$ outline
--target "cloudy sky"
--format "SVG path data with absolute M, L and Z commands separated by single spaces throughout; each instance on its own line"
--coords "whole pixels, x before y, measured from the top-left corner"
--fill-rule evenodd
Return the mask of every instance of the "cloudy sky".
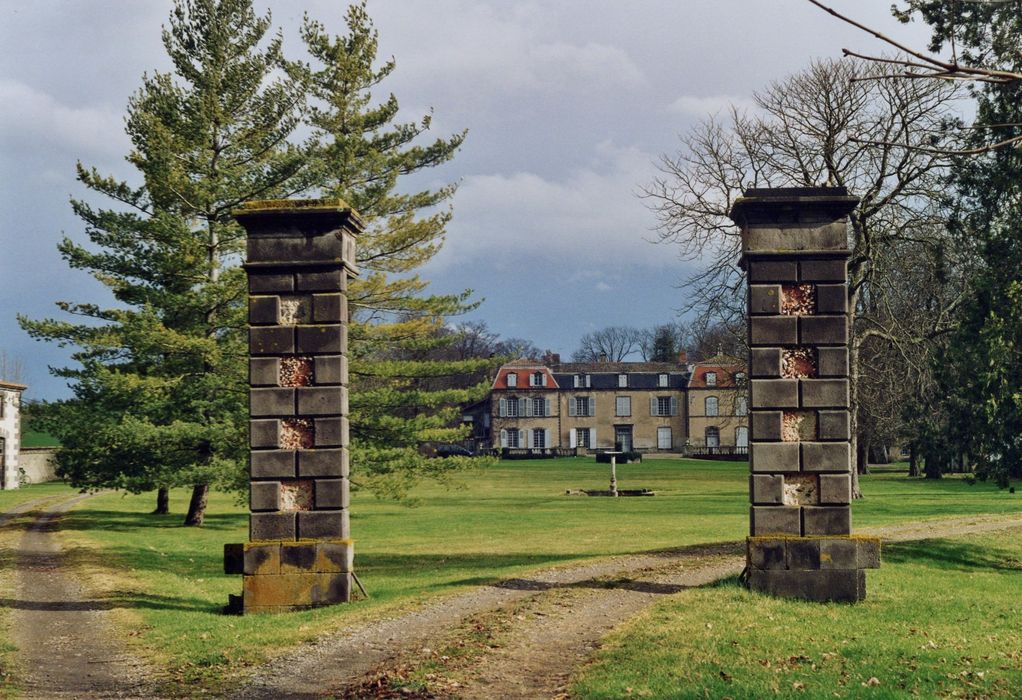
M 531 339 L 537 346 L 570 355 L 582 333 L 609 325 L 647 326 L 673 320 L 682 301 L 675 286 L 693 271 L 669 246 L 650 243 L 654 219 L 635 193 L 654 176 L 657 155 L 676 150 L 678 136 L 703 117 L 806 65 L 813 57 L 838 57 L 842 47 L 877 50 L 877 43 L 802 0 L 370 0 L 369 9 L 381 34 L 381 55 L 395 55 L 399 66 L 385 87 L 394 92 L 410 119 L 432 106 L 438 135 L 468 127 L 470 134 L 458 158 L 429 177 L 461 183 L 445 249 L 424 271 L 438 293 L 472 288 L 485 301 L 474 315 L 503 335 Z M 55 300 L 108 301 L 103 289 L 86 274 L 66 268 L 55 247 L 63 235 L 82 240 L 82 227 L 70 213 L 68 198 L 88 196 L 73 178 L 76 160 L 128 179 L 134 175 L 123 159 L 129 144 L 123 132 L 123 109 L 144 72 L 167 67 L 159 33 L 173 3 L 167 0 L 0 0 L 0 275 L 0 349 L 23 362 L 31 398 L 58 398 L 69 393 L 61 380 L 48 376 L 47 366 L 66 364 L 68 351 L 33 341 L 19 329 L 14 314 L 53 315 Z M 333 0 L 254 0 L 259 10 L 271 10 L 291 55 L 298 55 L 297 25 L 304 10 L 340 33 L 344 4 Z M 898 25 L 888 14 L 889 0 L 833 0 L 833 5 L 909 43 L 924 44 L 926 27 Z

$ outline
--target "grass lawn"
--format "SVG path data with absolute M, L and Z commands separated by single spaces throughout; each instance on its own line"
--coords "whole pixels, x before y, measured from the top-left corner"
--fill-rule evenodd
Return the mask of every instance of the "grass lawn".
M 666 600 L 615 631 L 597 654 L 597 660 L 576 678 L 572 689 L 574 697 L 594 699 L 636 697 L 671 698 L 853 697 L 858 698 L 963 697 L 1022 697 L 1022 528 L 1007 532 L 896 544 L 885 546 L 883 568 L 868 572 L 868 600 L 858 605 L 822 604 L 775 599 L 749 592 L 732 579 L 716 586 L 683 592 Z
M 173 516 L 153 516 L 154 495 L 102 494 L 83 503 L 65 521 L 63 535 L 77 560 L 86 565 L 94 585 L 113 601 L 122 622 L 136 631 L 129 640 L 158 667 L 169 669 L 172 680 L 213 687 L 235 669 L 229 664 L 254 664 L 290 645 L 363 618 L 471 585 L 517 574 L 527 569 L 585 558 L 638 552 L 706 542 L 743 539 L 747 532 L 747 464 L 685 460 L 654 460 L 618 468 L 620 488 L 654 488 L 657 497 L 616 499 L 565 497 L 568 488 L 606 488 L 610 470 L 588 458 L 505 462 L 495 467 L 460 475 L 455 483 L 421 487 L 414 507 L 381 501 L 366 493 L 353 494 L 352 531 L 356 541 L 356 570 L 373 597 L 355 604 L 282 616 L 225 617 L 218 613 L 228 594 L 240 592 L 240 577 L 222 575 L 222 544 L 246 540 L 246 514 L 229 495 L 212 495 L 206 527 L 190 530 L 179 526 L 188 493 L 176 490 L 172 495 Z M 863 480 L 866 500 L 855 505 L 857 527 L 933 517 L 1022 511 L 1022 498 L 982 483 L 971 486 L 954 478 L 935 483 L 904 478 L 901 473 L 878 473 Z M 48 486 L 32 486 L 26 493 Z
M 26 430 L 22 432 L 21 439 L 21 446 L 25 448 L 50 447 L 59 447 L 60 443 L 55 437 L 46 432 Z

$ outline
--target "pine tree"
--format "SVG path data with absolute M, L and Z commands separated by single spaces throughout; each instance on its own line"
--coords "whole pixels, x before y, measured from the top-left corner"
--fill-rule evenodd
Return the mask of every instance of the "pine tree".
M 246 455 L 244 359 L 244 276 L 238 266 L 244 234 L 229 212 L 246 199 L 285 196 L 308 187 L 305 153 L 287 141 L 299 123 L 303 93 L 299 81 L 274 75 L 284 66 L 279 36 L 265 40 L 271 19 L 254 15 L 250 0 L 178 0 L 162 37 L 174 71 L 147 76 L 127 107 L 127 132 L 134 147 L 126 159 L 138 170 L 142 184 L 135 186 L 78 165 L 78 179 L 90 190 L 114 202 L 112 208 L 98 208 L 77 199 L 71 205 L 85 226 L 91 247 L 64 239 L 59 251 L 72 268 L 86 270 L 110 289 L 118 304 L 107 309 L 97 304 L 61 302 L 57 306 L 85 322 L 19 319 L 33 337 L 79 348 L 72 357 L 82 366 L 55 371 L 71 380 L 74 398 L 51 407 L 46 425 L 63 443 L 58 471 L 77 486 L 124 488 L 137 491 L 180 484 L 194 486 L 185 524 L 201 525 L 210 484 L 238 480 Z
M 314 63 L 302 67 L 311 100 L 307 118 L 317 145 L 311 167 L 324 195 L 340 197 L 358 211 L 368 224 L 359 237 L 357 259 L 364 276 L 348 285 L 353 324 L 349 332 L 351 357 L 351 435 L 355 480 L 392 494 L 402 493 L 415 477 L 460 465 L 458 460 L 428 460 L 419 452 L 422 442 L 451 442 L 465 436 L 458 422 L 458 405 L 484 396 L 487 385 L 465 381 L 492 367 L 491 359 L 437 360 L 437 347 L 453 342 L 457 336 L 443 331 L 447 318 L 474 308 L 468 292 L 458 295 L 429 295 L 426 282 L 414 272 L 439 251 L 450 216 L 455 185 L 406 193 L 398 190 L 400 177 L 449 162 L 464 141 L 466 131 L 419 145 L 431 124 L 430 114 L 417 123 L 398 123 L 399 102 L 392 93 L 376 104 L 371 91 L 391 74 L 397 65 L 392 58 L 377 66 L 378 35 L 363 2 L 349 7 L 346 16 L 347 35 L 332 37 L 322 24 L 306 17 L 301 35 Z
M 1022 478 L 1022 332 L 1022 147 L 1018 143 L 989 153 L 959 159 L 954 170 L 954 223 L 958 245 L 974 250 L 977 260 L 970 293 L 960 312 L 960 322 L 937 366 L 943 414 L 949 415 L 949 429 L 932 438 L 931 452 L 938 451 L 950 433 L 957 451 L 968 450 L 976 462 L 977 473 L 1007 487 L 1010 478 Z M 931 48 L 937 50 L 953 38 L 963 64 L 991 66 L 1006 71 L 1022 71 L 1022 17 L 1018 2 L 992 3 L 949 3 L 930 0 L 913 0 L 897 15 L 906 22 L 916 10 L 933 29 Z M 989 82 L 976 89 L 977 115 L 969 136 L 975 148 L 1022 134 L 1022 81 L 1001 83 Z

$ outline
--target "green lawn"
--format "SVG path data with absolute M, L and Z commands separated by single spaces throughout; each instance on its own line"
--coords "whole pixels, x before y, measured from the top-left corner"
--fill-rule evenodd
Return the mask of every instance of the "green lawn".
M 21 446 L 25 448 L 50 447 L 59 447 L 60 443 L 55 437 L 46 432 L 26 430 L 22 432 L 21 441 Z
M 594 664 L 586 667 L 572 685 L 573 697 L 592 699 L 635 697 L 668 698 L 731 698 L 798 697 L 802 698 L 1021 697 L 1022 689 L 1022 528 L 1000 533 L 887 545 L 882 568 L 867 574 L 868 601 L 857 605 L 821 604 L 775 599 L 751 593 L 732 580 L 716 586 L 683 592 L 668 599 L 629 622 L 606 639 Z
M 250 665 L 292 644 L 395 607 L 542 566 L 586 558 L 645 551 L 706 542 L 743 539 L 747 532 L 747 464 L 686 460 L 654 460 L 618 468 L 621 488 L 653 488 L 658 495 L 652 498 L 585 498 L 564 496 L 568 488 L 606 488 L 609 467 L 581 458 L 538 461 L 514 461 L 463 474 L 451 486 L 432 484 L 419 489 L 414 507 L 381 501 L 364 492 L 353 495 L 352 529 L 356 542 L 356 568 L 372 599 L 345 606 L 275 617 L 228 617 L 218 614 L 229 593 L 240 592 L 240 577 L 222 575 L 222 545 L 246 540 L 246 515 L 230 495 L 213 495 L 205 528 L 188 530 L 179 526 L 188 493 L 176 490 L 172 496 L 173 516 L 150 516 L 154 495 L 103 494 L 83 503 L 66 520 L 64 534 L 75 555 L 94 575 L 93 584 L 107 591 L 125 625 L 142 630 L 130 638 L 140 651 L 171 672 L 174 680 L 213 686 L 233 671 L 227 664 Z M 863 526 L 960 514 L 1022 512 L 1022 498 L 982 483 L 971 486 L 956 478 L 933 483 L 884 472 L 864 479 L 865 501 L 856 504 L 856 525 Z M 22 491 L 27 494 L 50 486 L 31 486 Z

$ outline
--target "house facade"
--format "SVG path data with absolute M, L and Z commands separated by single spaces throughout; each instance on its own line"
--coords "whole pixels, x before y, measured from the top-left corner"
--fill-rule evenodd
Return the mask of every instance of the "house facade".
M 475 416 L 477 434 L 482 423 L 489 423 L 489 446 L 476 441 L 476 447 L 540 450 L 574 449 L 581 453 L 602 450 L 684 452 L 694 445 L 705 446 L 706 435 L 715 436 L 715 447 L 747 445 L 748 418 L 744 402 L 744 369 L 729 358 L 718 358 L 691 366 L 681 357 L 677 363 L 625 362 L 560 363 L 555 357 L 550 361 L 520 360 L 501 366 L 494 381 L 488 404 L 489 416 Z
M 19 457 L 21 437 L 21 423 L 20 416 L 21 396 L 27 387 L 23 385 L 4 381 L 0 381 L 0 490 L 13 489 L 19 487 Z

